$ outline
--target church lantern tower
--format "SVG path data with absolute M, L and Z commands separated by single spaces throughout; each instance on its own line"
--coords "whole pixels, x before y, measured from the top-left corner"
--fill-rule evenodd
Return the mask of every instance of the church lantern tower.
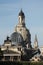
M 18 18 L 19 20 L 19 24 L 25 26 L 25 16 L 23 11 L 22 10 L 21 8 L 21 12 L 20 10 Z

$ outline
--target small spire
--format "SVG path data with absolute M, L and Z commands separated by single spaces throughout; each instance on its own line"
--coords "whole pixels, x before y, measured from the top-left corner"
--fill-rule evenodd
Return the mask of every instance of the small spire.
M 35 41 L 39 41 L 37 39 L 37 35 L 35 35 Z
M 37 35 L 35 35 L 34 46 L 34 48 L 38 48 L 38 42 Z

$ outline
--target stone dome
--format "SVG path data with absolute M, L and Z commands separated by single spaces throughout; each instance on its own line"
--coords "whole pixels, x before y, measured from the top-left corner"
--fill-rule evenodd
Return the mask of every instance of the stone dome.
M 21 35 L 23 39 L 23 43 L 24 45 L 29 44 L 27 45 L 31 46 L 31 35 L 29 31 L 26 27 L 23 27 L 19 26 L 21 27 L 17 26 L 15 31 L 19 33 L 21 34 L 19 35 Z
M 23 39 L 20 33 L 15 32 L 11 34 L 11 41 L 16 45 L 21 45 L 23 43 Z
M 24 41 L 27 43 L 31 44 L 31 35 L 28 29 L 27 28 L 23 28 L 22 31 L 21 35 L 22 35 Z

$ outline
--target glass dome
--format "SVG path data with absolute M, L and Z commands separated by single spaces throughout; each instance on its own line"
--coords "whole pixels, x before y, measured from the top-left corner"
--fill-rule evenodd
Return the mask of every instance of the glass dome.
M 15 32 L 13 33 L 12 33 L 11 37 L 11 41 L 16 45 L 21 44 L 23 41 L 23 39 L 20 33 Z

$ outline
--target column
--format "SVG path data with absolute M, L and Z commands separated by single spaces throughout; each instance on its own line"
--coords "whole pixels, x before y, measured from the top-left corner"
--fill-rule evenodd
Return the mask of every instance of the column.
M 5 55 L 2 60 L 3 61 L 5 61 Z
M 19 57 L 18 55 L 17 60 L 20 61 L 21 59 L 20 55 Z

